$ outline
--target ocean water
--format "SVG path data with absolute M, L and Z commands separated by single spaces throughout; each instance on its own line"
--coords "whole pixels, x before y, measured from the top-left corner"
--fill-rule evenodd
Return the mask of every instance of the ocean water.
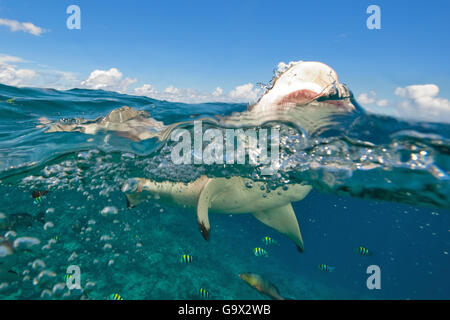
M 276 126 L 281 131 L 280 166 L 273 176 L 262 175 L 260 166 L 249 165 L 197 164 L 174 165 L 170 160 L 170 151 L 175 143 L 169 138 L 132 139 L 120 132 L 100 130 L 94 134 L 79 132 L 48 132 L 52 124 L 85 125 L 88 118 L 94 124 L 115 109 L 125 106 L 148 112 L 150 117 L 167 125 L 182 122 L 178 127 L 194 131 L 194 120 L 202 119 L 204 128 L 227 129 L 221 117 L 235 117 L 248 108 L 243 104 L 210 103 L 189 105 L 102 91 L 77 89 L 61 91 L 51 89 L 19 88 L 0 85 L 0 234 L 0 299 L 107 299 L 115 292 L 125 299 L 200 299 L 199 288 L 207 289 L 211 299 L 268 299 L 239 279 L 238 273 L 254 272 L 275 284 L 282 296 L 294 299 L 449 299 L 450 191 L 450 126 L 437 123 L 410 123 L 387 117 L 368 114 L 360 108 L 349 114 L 339 115 L 307 132 L 288 116 L 255 125 L 249 121 L 238 121 L 240 128 Z M 293 203 L 305 245 L 305 251 L 301 254 L 287 238 L 247 215 L 210 214 L 211 232 L 209 242 L 203 239 L 198 227 L 195 210 L 170 206 L 153 199 L 129 209 L 123 191 L 132 177 L 143 177 L 159 181 L 190 182 L 203 175 L 218 177 L 240 176 L 267 183 L 267 191 L 294 183 L 313 185 L 313 190 L 304 200 Z M 65 284 L 68 266 L 78 266 L 82 288 L 69 290 Z M 377 265 L 380 271 L 380 289 L 369 290 L 367 267 Z M 270 254 L 266 257 L 254 256 L 254 247 L 264 248 Z M 354 253 L 358 246 L 366 247 L 373 255 L 364 256 Z M 274 245 L 265 245 L 261 240 L 268 235 L 278 242 Z M 317 268 L 321 263 L 333 267 L 333 272 L 323 272 Z M 180 261 L 183 254 L 193 255 L 192 263 L 186 264 Z M 33 192 L 42 192 L 39 199 Z

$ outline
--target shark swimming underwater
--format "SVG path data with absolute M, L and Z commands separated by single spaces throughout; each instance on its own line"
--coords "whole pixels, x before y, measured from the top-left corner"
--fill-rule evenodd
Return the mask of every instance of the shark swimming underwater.
M 196 208 L 199 227 L 202 235 L 207 241 L 210 237 L 209 208 L 213 212 L 232 214 L 250 213 L 258 220 L 285 235 L 294 242 L 300 252 L 305 249 L 299 226 L 291 202 L 300 201 L 310 192 L 311 186 L 298 183 L 278 188 L 268 193 L 261 190 L 265 184 L 261 182 L 257 182 L 237 176 L 229 178 L 210 178 L 202 176 L 194 181 L 187 183 L 165 181 L 159 182 L 144 178 L 133 178 L 123 190 L 126 195 L 128 207 L 133 207 L 144 201 L 153 197 L 172 205 Z M 351 100 L 351 94 L 345 85 L 339 83 L 336 72 L 330 67 L 322 62 L 292 62 L 272 80 L 272 84 L 258 102 L 249 106 L 247 111 L 225 117 L 217 116 L 217 123 L 230 127 L 243 125 L 257 126 L 270 121 L 282 120 L 292 122 L 309 134 L 330 123 L 333 115 L 353 112 L 355 108 Z M 151 118 L 148 113 L 125 106 L 114 110 L 106 116 L 93 120 L 77 119 L 75 123 L 51 122 L 46 119 L 41 119 L 41 126 L 49 126 L 48 132 L 64 131 L 69 132 L 75 131 L 87 134 L 94 134 L 100 131 L 112 131 L 121 136 L 136 141 L 154 138 L 161 140 L 167 139 L 171 132 L 179 123 L 166 125 Z M 254 186 L 249 189 L 246 184 L 251 181 Z
M 171 205 L 192 207 L 197 209 L 197 218 L 201 233 L 205 240 L 209 240 L 210 234 L 209 209 L 215 213 L 236 214 L 250 213 L 258 220 L 285 235 L 295 243 L 299 251 L 305 250 L 299 226 L 291 202 L 302 200 L 311 190 L 311 186 L 298 184 L 290 185 L 287 189 L 280 187 L 268 193 L 264 190 L 264 183 L 238 177 L 224 178 L 210 178 L 203 176 L 190 183 L 156 182 L 148 179 L 140 178 L 131 179 L 130 184 L 132 189 L 125 190 L 128 207 L 133 207 L 150 198 L 158 198 L 162 201 Z M 252 182 L 253 186 L 249 188 L 247 182 Z

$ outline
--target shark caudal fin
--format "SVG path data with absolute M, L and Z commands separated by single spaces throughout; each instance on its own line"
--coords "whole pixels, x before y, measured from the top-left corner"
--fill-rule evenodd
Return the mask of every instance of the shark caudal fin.
M 300 230 L 297 219 L 291 204 L 289 204 L 284 206 L 267 210 L 265 210 L 253 213 L 253 216 L 260 221 L 270 227 L 285 235 L 289 238 L 296 244 L 299 251 L 302 252 L 304 251 L 304 245 Z

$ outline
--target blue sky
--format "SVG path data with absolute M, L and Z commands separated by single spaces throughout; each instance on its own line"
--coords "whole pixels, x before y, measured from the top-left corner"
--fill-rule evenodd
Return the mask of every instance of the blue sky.
M 269 82 L 272 72 L 280 61 L 317 60 L 326 63 L 336 70 L 342 82 L 346 83 L 356 95 L 366 94 L 367 109 L 389 113 L 397 109 L 388 107 L 406 99 L 418 104 L 413 93 L 395 94 L 396 88 L 405 88 L 412 85 L 433 84 L 440 89 L 438 94 L 430 93 L 433 99 L 444 99 L 444 108 L 450 97 L 450 69 L 449 58 L 450 3 L 446 1 L 380 1 L 264 1 L 212 1 L 157 1 L 139 0 L 117 1 L 95 0 L 72 1 L 58 0 L 0 0 L 0 19 L 28 22 L 46 30 L 38 36 L 22 31 L 12 31 L 8 25 L 0 25 L 0 54 L 20 58 L 22 61 L 3 61 L 17 69 L 35 70 L 39 73 L 22 84 L 51 87 L 60 71 L 66 75 L 55 87 L 76 86 L 88 78 L 94 70 L 109 70 L 115 67 L 121 75 L 121 80 L 130 79 L 121 86 L 122 91 L 131 92 L 147 83 L 154 91 L 162 92 L 168 87 L 186 90 L 178 93 L 211 93 L 219 86 L 224 94 L 248 83 Z M 366 27 L 367 7 L 373 3 L 381 7 L 381 30 L 370 30 Z M 81 30 L 70 30 L 66 28 L 67 8 L 72 3 L 81 8 Z M 387 100 L 390 106 L 378 106 L 372 101 Z

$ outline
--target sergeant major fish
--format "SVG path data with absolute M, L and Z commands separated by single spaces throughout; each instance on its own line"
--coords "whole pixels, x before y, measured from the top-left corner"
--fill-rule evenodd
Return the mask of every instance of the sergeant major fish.
M 268 252 L 265 250 L 259 247 L 255 247 L 253 251 L 254 251 L 254 255 L 257 256 L 268 257 Z
M 319 270 L 323 272 L 333 272 L 335 269 L 335 267 L 330 266 L 326 264 L 319 264 L 318 267 Z

